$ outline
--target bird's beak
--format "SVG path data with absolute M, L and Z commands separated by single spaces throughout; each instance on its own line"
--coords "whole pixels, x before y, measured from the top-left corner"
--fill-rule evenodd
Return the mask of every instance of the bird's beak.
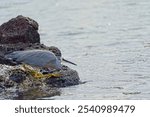
M 63 58 L 62 57 L 62 61 L 69 63 L 76 66 L 78 65 L 74 63 Z

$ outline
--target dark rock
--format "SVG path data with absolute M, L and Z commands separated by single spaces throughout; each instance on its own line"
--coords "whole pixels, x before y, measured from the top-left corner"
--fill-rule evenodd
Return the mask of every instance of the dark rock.
M 0 92 L 2 92 L 0 96 L 0 100 L 1 98 L 8 99 L 21 99 L 25 100 L 32 99 L 37 99 L 41 98 L 54 96 L 56 95 L 60 95 L 60 90 L 58 88 L 54 88 L 45 83 L 45 79 L 47 78 L 37 79 L 35 78 L 31 75 L 27 73 L 22 70 L 18 69 L 14 69 L 10 71 L 7 71 L 11 74 L 10 75 L 9 79 L 3 79 L 3 77 L 1 78 L 3 82 L 0 82 Z
M 9 78 L 11 80 L 17 83 L 22 83 L 25 79 L 26 81 L 26 73 L 22 70 L 19 69 L 17 70 L 10 71 L 12 72 Z
M 5 87 L 8 88 L 13 87 L 14 86 L 14 82 L 11 80 L 6 80 L 4 84 Z
M 73 70 L 66 66 L 63 66 L 61 70 L 59 71 L 53 71 L 62 74 L 62 76 L 58 78 L 47 78 L 37 79 L 28 73 L 22 70 L 17 68 L 15 70 L 16 65 L 21 64 L 4 57 L 7 54 L 15 51 L 36 49 L 47 50 L 51 51 L 59 58 L 57 59 L 61 59 L 61 52 L 58 48 L 54 46 L 48 47 L 43 44 L 40 44 L 40 37 L 38 31 L 37 33 L 38 27 L 38 26 L 37 22 L 27 17 L 19 16 L 17 17 L 12 19 L 6 23 L 2 24 L 0 27 L 0 64 L 5 64 L 13 67 L 6 75 L 2 76 L 0 76 L 0 99 L 37 99 L 45 97 L 49 97 L 61 94 L 59 88 L 60 87 L 65 87 L 80 84 L 80 80 L 78 74 L 75 70 Z
M 18 16 L 17 17 L 12 19 L 5 23 L 0 26 L 0 43 L 3 44 L 12 44 L 21 42 L 26 43 L 40 43 L 40 38 L 39 34 L 37 30 L 38 30 L 38 23 L 35 21 L 27 17 L 21 16 L 22 15 Z
M 0 86 L 0 91 L 1 93 L 2 89 L 6 89 L 5 88 L 1 83 Z
M 2 76 L 0 76 L 0 82 L 4 82 L 5 80 L 6 79 Z
M 58 78 L 47 78 L 46 81 L 47 84 L 53 87 L 65 87 L 70 86 L 77 85 L 81 82 L 80 81 L 78 74 L 75 70 L 73 70 L 66 66 L 63 66 L 62 70 L 60 72 L 62 75 L 62 77 Z
M 13 66 L 19 64 L 11 60 L 7 59 L 3 58 L 5 57 L 0 57 L 0 64 L 4 64 Z
M 16 92 L 17 95 L 13 97 L 13 99 L 22 100 L 33 100 L 42 98 L 46 97 L 50 97 L 58 95 L 60 95 L 60 91 L 58 89 L 54 88 L 45 88 L 43 89 L 39 87 L 35 87 L 37 88 L 30 88 L 30 89 L 26 91 L 22 91 L 22 92 L 18 90 Z
M 0 92 L 1 94 L 4 90 L 3 86 L 0 85 Z

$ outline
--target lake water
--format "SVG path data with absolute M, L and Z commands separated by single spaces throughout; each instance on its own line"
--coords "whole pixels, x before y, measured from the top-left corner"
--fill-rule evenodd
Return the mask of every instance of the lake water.
M 48 46 L 56 46 L 61 49 L 63 54 L 64 58 L 68 59 L 78 64 L 78 66 L 74 66 L 67 64 L 69 67 L 74 69 L 78 71 L 81 81 L 87 81 L 87 83 L 81 85 L 73 86 L 61 89 L 62 95 L 53 97 L 46 99 L 150 99 L 150 0 L 31 0 L 0 0 L 0 24 L 1 24 L 18 15 L 22 15 L 30 17 L 36 20 L 39 24 L 40 28 L 39 32 L 41 36 L 41 42 Z

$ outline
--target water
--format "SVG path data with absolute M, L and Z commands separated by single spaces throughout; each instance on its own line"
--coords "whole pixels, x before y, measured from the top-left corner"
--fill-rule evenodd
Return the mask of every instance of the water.
M 47 99 L 150 99 L 150 29 L 150 0 L 78 0 L 21 0 L 11 0 L 3 1 L 5 0 L 0 0 L 0 23 L 6 22 L 13 17 L 15 17 L 20 14 L 30 17 L 34 19 L 39 23 L 40 27 L 39 32 L 41 36 L 41 42 L 48 46 L 55 45 L 61 49 L 64 57 L 78 64 L 77 67 L 67 64 L 65 64 L 72 68 L 77 70 L 79 74 L 82 81 L 87 81 L 87 83 L 80 85 L 62 88 L 62 92 L 61 96 L 57 96 Z

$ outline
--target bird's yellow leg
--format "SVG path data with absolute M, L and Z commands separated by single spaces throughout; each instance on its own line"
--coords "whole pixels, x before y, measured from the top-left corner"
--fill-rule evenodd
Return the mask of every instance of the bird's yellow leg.
M 30 69 L 30 68 L 26 66 L 28 65 L 23 64 L 23 68 L 33 76 L 33 77 L 38 78 L 47 78 L 56 77 L 60 77 L 62 75 L 59 73 L 52 73 L 46 74 L 42 75 L 44 74 L 38 72 L 38 71 Z

